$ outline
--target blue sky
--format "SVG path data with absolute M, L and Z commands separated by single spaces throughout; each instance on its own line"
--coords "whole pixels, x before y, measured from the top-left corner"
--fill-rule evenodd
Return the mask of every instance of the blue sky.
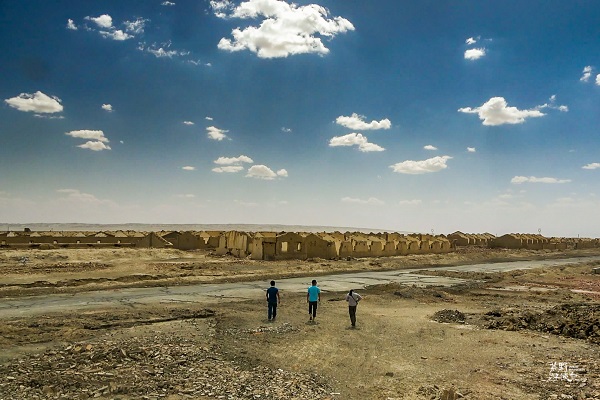
M 600 236 L 600 18 L 600 4 L 594 1 L 379 1 L 375 2 L 250 0 L 246 1 L 0 1 L 1 105 L 0 110 L 0 222 L 174 223 L 235 223 L 349 226 L 419 232 L 540 232 L 549 236 Z

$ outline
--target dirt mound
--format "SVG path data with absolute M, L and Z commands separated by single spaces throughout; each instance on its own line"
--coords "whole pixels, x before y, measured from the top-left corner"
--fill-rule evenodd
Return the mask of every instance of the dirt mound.
M 513 331 L 525 329 L 588 340 L 593 343 L 600 344 L 600 304 L 585 304 L 562 304 L 542 312 L 510 309 L 494 310 L 484 314 L 484 326 L 489 329 L 500 329 Z
M 444 309 L 436 312 L 432 317 L 432 320 L 443 323 L 461 323 L 461 324 L 465 323 L 465 314 L 457 310 Z

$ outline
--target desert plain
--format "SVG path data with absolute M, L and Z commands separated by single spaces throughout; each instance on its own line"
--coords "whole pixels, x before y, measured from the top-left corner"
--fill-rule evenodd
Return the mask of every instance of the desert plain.
M 337 260 L 258 261 L 215 255 L 208 251 L 116 248 L 100 249 L 0 249 L 0 399 L 345 399 L 600 399 L 600 275 L 594 272 L 600 265 L 600 249 L 549 251 L 491 249 L 475 246 L 459 248 L 452 253 Z M 308 320 L 305 290 L 286 289 L 288 280 L 309 285 L 311 279 L 322 281 L 322 298 L 315 323 Z M 404 271 L 432 278 L 426 283 L 369 281 L 369 272 Z M 275 322 L 268 321 L 264 291 L 273 278 L 281 288 L 281 302 Z M 364 297 L 358 307 L 356 328 L 350 326 L 345 295 L 348 284 Z M 210 294 L 200 291 L 182 296 L 172 295 L 178 288 L 210 287 Z M 494 264 L 518 261 L 526 267 L 498 271 Z M 250 282 L 254 285 L 236 297 L 235 285 Z M 101 295 L 115 300 L 96 304 L 88 299 Z M 356 273 L 344 279 L 345 286 L 336 284 L 338 275 Z M 126 296 L 137 291 L 153 294 L 146 298 Z M 459 267 L 482 264 L 492 268 L 465 269 Z M 228 288 L 227 296 L 218 295 L 222 288 Z M 552 260 L 551 264 L 538 264 L 540 260 Z

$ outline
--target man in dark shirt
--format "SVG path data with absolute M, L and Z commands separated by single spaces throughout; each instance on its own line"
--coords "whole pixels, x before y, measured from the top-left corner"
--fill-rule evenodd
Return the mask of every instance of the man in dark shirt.
M 278 288 L 275 287 L 275 281 L 271 281 L 270 284 L 271 286 L 267 289 L 266 294 L 266 299 L 268 303 L 268 321 L 274 321 L 276 317 L 277 307 L 280 302 L 280 297 Z

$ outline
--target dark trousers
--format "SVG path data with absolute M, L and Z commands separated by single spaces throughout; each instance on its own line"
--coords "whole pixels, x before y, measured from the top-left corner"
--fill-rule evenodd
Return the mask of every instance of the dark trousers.
M 311 314 L 314 319 L 316 317 L 317 309 L 318 302 L 316 301 L 312 302 L 309 302 L 309 314 Z
M 268 319 L 275 318 L 277 313 L 277 302 L 268 302 Z
M 349 314 L 352 326 L 355 326 L 356 322 L 356 312 L 357 306 L 349 306 Z

